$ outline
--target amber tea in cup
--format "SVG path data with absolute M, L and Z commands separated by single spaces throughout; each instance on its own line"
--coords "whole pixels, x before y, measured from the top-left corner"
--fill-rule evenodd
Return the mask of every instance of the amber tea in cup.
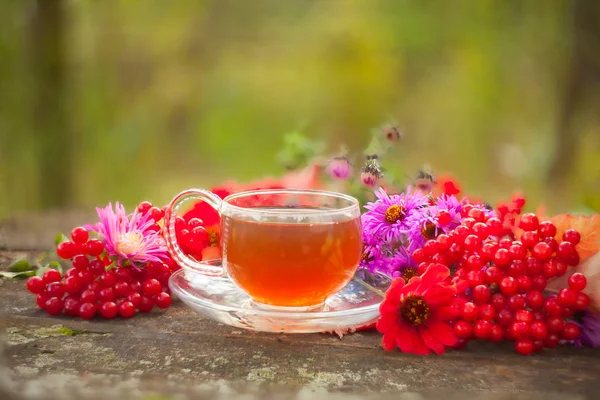
M 195 189 L 181 194 L 173 200 L 171 210 L 175 210 L 183 202 L 192 198 L 200 198 L 212 205 L 221 215 L 221 243 L 223 251 L 223 271 L 212 265 L 203 265 L 186 256 L 177 246 L 173 226 L 175 216 L 171 215 L 166 237 L 174 257 L 182 266 L 211 275 L 225 274 L 241 289 L 260 305 L 284 307 L 310 307 L 320 305 L 330 296 L 341 290 L 353 277 L 360 261 L 362 242 L 359 205 L 357 200 L 347 195 L 322 191 L 284 190 L 257 191 L 234 194 L 222 200 L 210 192 Z

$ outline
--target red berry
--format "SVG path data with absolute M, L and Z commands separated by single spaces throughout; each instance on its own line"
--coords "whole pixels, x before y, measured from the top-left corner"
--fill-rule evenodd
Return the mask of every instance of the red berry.
M 564 307 L 571 307 L 575 305 L 577 298 L 577 293 L 575 290 L 568 288 L 563 288 L 558 292 L 557 299 L 560 305 Z
M 518 289 L 518 284 L 516 280 L 512 277 L 505 277 L 501 279 L 499 286 L 500 284 L 500 289 L 502 293 L 506 296 L 511 296 L 517 293 Z
M 464 303 L 462 308 L 461 313 L 462 318 L 466 321 L 472 322 L 476 320 L 478 318 L 479 314 L 479 308 L 478 306 L 471 302 L 466 302 L 468 303 Z
M 115 300 L 115 293 L 113 288 L 111 287 L 103 287 L 98 294 L 99 297 L 101 301 L 106 302 L 111 302 Z
M 171 305 L 172 301 L 172 299 L 170 295 L 164 292 L 161 292 L 160 294 L 156 296 L 155 302 L 157 307 L 163 309 L 167 308 Z
M 558 245 L 557 252 L 558 257 L 565 259 L 569 258 L 571 256 L 576 253 L 576 249 L 574 245 L 571 243 L 567 241 L 563 241 Z
M 141 283 L 138 281 L 134 281 L 129 285 L 130 287 L 130 291 L 132 292 L 139 293 L 141 294 L 143 289 Z
M 520 276 L 525 274 L 526 270 L 526 263 L 522 260 L 514 260 L 509 266 L 507 270 L 508 275 L 517 278 Z
M 449 249 L 453 242 L 452 241 L 448 235 L 444 234 L 440 234 L 437 238 L 436 240 L 437 240 L 440 251 L 445 251 Z
M 142 295 L 140 301 L 138 308 L 140 312 L 149 312 L 153 309 L 154 305 L 154 300 L 150 297 L 146 295 Z
M 94 257 L 98 256 L 103 252 L 105 247 L 101 240 L 96 239 L 92 239 L 87 242 L 85 246 L 85 250 L 86 254 L 87 254 Z
M 91 271 L 87 270 L 79 270 L 77 276 L 80 280 L 82 284 L 82 285 L 86 285 L 92 282 L 95 278 L 95 277 Z
M 69 268 L 64 275 L 64 278 L 66 278 L 74 276 L 78 277 L 79 271 L 74 268 Z
M 480 319 L 475 322 L 473 328 L 473 333 L 474 337 L 481 340 L 482 339 L 486 339 L 490 336 L 492 328 L 492 323 L 489 321 Z
M 155 279 L 149 279 L 144 282 L 143 286 L 143 290 L 145 294 L 149 296 L 153 296 L 158 295 L 161 291 L 161 285 L 159 281 Z
M 575 312 L 573 308 L 565 307 L 563 307 L 561 313 L 561 315 L 565 318 L 570 318 L 574 315 L 574 311 Z
M 479 285 L 483 284 L 484 280 L 483 279 L 483 275 L 484 274 L 479 271 L 469 271 L 467 274 L 466 278 L 469 284 L 469 286 L 473 288 Z
M 427 260 L 427 256 L 422 248 L 419 248 L 413 252 L 412 257 L 416 264 L 419 264 L 426 261 Z
M 470 229 L 472 228 L 477 221 L 474 218 L 468 217 L 461 219 L 461 225 L 462 225 Z
M 466 321 L 462 320 L 458 320 L 454 325 L 453 329 L 455 334 L 458 338 L 464 339 L 468 339 L 472 336 L 473 330 L 473 328 L 471 324 Z
M 573 244 L 573 245 L 577 245 L 580 241 L 581 237 L 579 233 L 575 230 L 574 229 L 570 229 L 566 231 L 565 231 L 562 237 L 562 241 L 567 241 Z
M 486 303 L 490 300 L 491 296 L 491 292 L 489 288 L 486 286 L 481 284 L 476 286 L 475 286 L 472 293 L 473 299 L 476 303 L 481 304 Z
M 63 286 L 62 282 L 52 282 L 47 285 L 46 291 L 49 297 L 55 297 L 61 299 L 62 299 L 63 296 L 65 292 L 64 286 Z
M 508 250 L 504 248 L 499 248 L 496 252 L 494 256 L 494 261 L 497 266 L 502 267 L 507 266 L 511 261 L 511 256 Z
M 54 282 L 57 282 L 61 280 L 61 276 L 60 272 L 54 269 L 47 269 L 49 270 L 45 271 L 42 277 L 44 283 L 47 284 Z
M 537 275 L 532 278 L 532 289 L 542 291 L 546 288 L 547 282 L 547 278 L 543 275 L 539 274 L 541 275 Z
M 517 281 L 519 288 L 519 293 L 527 293 L 531 290 L 532 286 L 532 282 L 530 277 L 526 275 L 522 275 L 517 277 Z
M 487 268 L 486 269 L 484 273 L 484 281 L 490 284 L 499 282 L 502 277 L 502 272 L 496 267 L 492 266 Z
M 489 337 L 489 340 L 495 343 L 502 341 L 504 334 L 503 329 L 498 325 L 493 323 Z
M 97 295 L 95 291 L 91 290 L 87 290 L 83 291 L 80 297 L 81 302 L 84 303 L 95 303 L 97 300 Z
M 104 264 L 101 260 L 92 260 L 89 265 L 90 270 L 94 275 L 98 276 L 105 272 L 105 268 L 106 268 Z
M 69 296 L 67 296 L 64 301 L 64 310 L 66 315 L 73 317 L 77 317 L 79 314 L 80 302 L 77 298 Z
M 486 217 L 484 212 L 482 209 L 478 208 L 474 208 L 470 210 L 468 214 L 469 217 L 475 219 L 475 221 L 480 222 L 484 222 Z
M 478 254 L 474 254 L 470 256 L 469 257 L 466 262 L 466 267 L 471 270 L 478 271 L 484 266 L 484 261 L 481 256 L 478 255 Z
M 514 311 L 520 310 L 524 308 L 525 306 L 525 298 L 521 295 L 516 294 L 508 298 L 508 307 Z
M 575 266 L 579 264 L 580 260 L 579 254 L 576 251 L 575 253 L 563 259 L 569 266 Z
M 539 234 L 535 231 L 527 231 L 529 232 L 524 232 L 522 236 L 521 237 L 521 243 L 528 248 L 533 248 L 536 244 L 540 242 Z
M 564 327 L 562 331 L 562 337 L 567 340 L 576 340 L 580 335 L 580 329 L 576 324 L 572 322 L 569 322 L 564 325 Z
M 544 221 L 539 224 L 538 231 L 540 237 L 545 238 L 554 238 L 557 232 L 557 230 L 554 224 L 550 221 Z
M 140 203 L 137 208 L 137 211 L 142 214 L 146 214 L 153 206 L 151 202 L 147 201 L 144 201 Z
M 513 242 L 513 243 L 509 249 L 508 249 L 512 259 L 517 260 L 523 260 L 526 258 L 527 254 L 527 249 L 522 243 L 518 242 Z
M 492 321 L 495 319 L 496 315 L 496 309 L 490 304 L 484 304 L 480 305 L 480 318 L 484 319 L 485 320 Z
M 76 245 L 75 243 L 68 241 L 64 241 L 66 242 L 61 242 L 57 247 L 57 255 L 62 258 L 65 259 L 70 259 L 75 255 L 77 250 Z
M 510 327 L 510 331 L 513 337 L 517 338 L 515 339 L 526 338 L 528 335 L 529 331 L 529 327 L 528 323 L 520 321 L 517 321 L 512 323 Z
M 527 306 L 533 310 L 537 310 L 541 308 L 544 303 L 544 297 L 542 292 L 538 290 L 535 290 L 528 292 L 525 297 L 526 302 Z
M 527 213 L 522 215 L 518 226 L 525 231 L 534 231 L 538 229 L 539 223 L 538 217 L 534 214 L 530 213 Z
M 80 305 L 79 312 L 79 316 L 83 319 L 88 320 L 92 319 L 95 315 L 97 310 L 95 304 L 94 304 L 90 302 L 84 302 Z
M 129 284 L 125 282 L 121 281 L 118 281 L 114 286 L 114 290 L 117 297 L 126 297 L 130 292 Z
M 520 309 L 515 312 L 515 320 L 518 322 L 524 322 L 528 324 L 529 325 L 534 321 L 534 317 L 532 312 L 528 310 Z
M 502 222 L 497 218 L 489 218 L 487 222 L 486 223 L 489 228 L 489 231 L 490 235 L 495 236 L 499 236 L 502 234 L 503 230 Z
M 589 305 L 590 301 L 590 299 L 588 295 L 584 293 L 581 292 L 577 294 L 577 297 L 575 302 L 573 306 L 574 310 L 579 311 L 583 311 L 587 309 Z
M 462 207 L 461 212 L 461 217 L 465 218 L 468 217 L 469 212 L 475 207 L 471 204 L 466 204 Z
M 549 279 L 557 276 L 557 270 L 558 272 L 557 266 L 555 260 L 550 260 L 546 262 L 545 261 L 543 268 L 543 275 Z
M 561 316 L 562 312 L 562 308 L 558 301 L 557 297 L 555 296 L 551 296 L 553 297 L 549 297 L 545 300 L 543 308 L 549 316 Z
M 498 249 L 500 248 L 496 242 L 486 242 L 488 243 L 484 243 L 479 253 L 484 258 L 489 261 L 493 260 L 495 254 Z
M 540 274 L 543 272 L 543 264 L 541 261 L 534 257 L 528 257 L 526 260 L 526 271 L 528 275 L 533 276 Z
M 550 348 L 555 348 L 560 342 L 560 337 L 558 334 L 554 333 L 549 333 L 543 341 L 544 346 Z
M 553 332 L 562 332 L 562 331 L 564 327 L 564 321 L 562 317 L 556 316 L 552 316 L 548 318 L 547 317 L 546 323 L 547 329 Z
M 123 318 L 129 318 L 134 316 L 136 311 L 134 306 L 131 302 L 127 301 L 123 301 L 118 307 L 118 311 L 119 315 Z
M 132 292 L 133 293 L 129 293 L 126 297 L 126 300 L 130 302 L 138 309 L 141 302 L 141 297 L 140 293 Z
M 522 355 L 530 355 L 534 350 L 534 342 L 528 339 L 518 339 L 515 344 L 515 348 L 518 353 Z
M 533 311 L 534 321 L 545 321 L 545 317 L 546 317 L 544 313 L 540 311 L 535 311 L 534 313 Z
M 64 306 L 64 302 L 58 298 L 56 297 L 50 297 L 46 302 L 45 307 L 44 309 L 51 315 L 56 316 L 54 315 L 59 315 L 62 311 Z
M 556 252 L 558 248 L 558 244 L 556 240 L 553 238 L 544 238 L 543 241 L 551 247 L 552 252 Z
M 64 282 L 64 289 L 67 293 L 72 294 L 76 294 L 80 292 L 82 284 L 80 278 L 76 276 L 72 276 L 67 278 L 66 278 Z
M 587 279 L 584 274 L 578 273 L 574 273 L 574 274 L 570 276 L 568 280 L 568 284 L 570 288 L 576 291 L 582 291 L 587 285 Z
M 498 243 L 499 247 L 507 250 L 512 246 L 513 242 L 511 239 L 507 238 L 502 238 Z
M 556 259 L 557 260 L 554 260 L 556 267 L 557 271 L 556 272 L 556 276 L 559 277 L 563 276 L 566 273 L 568 266 L 565 262 L 561 261 Z
M 451 215 L 448 211 L 444 210 L 439 210 L 436 216 L 439 225 L 442 226 L 446 226 L 450 223 L 452 219 Z
M 481 240 L 483 240 L 487 238 L 489 234 L 489 229 L 487 225 L 482 222 L 478 222 L 474 224 L 472 228 L 475 235 Z
M 46 293 L 42 292 L 36 296 L 36 302 L 39 308 L 44 309 L 45 309 L 46 306 L 46 302 L 49 298 Z
M 116 273 L 111 270 L 104 273 L 99 277 L 98 281 L 102 286 L 106 287 L 110 287 L 114 286 L 117 281 L 117 278 Z
M 503 310 L 506 306 L 506 300 L 504 296 L 500 293 L 496 293 L 492 295 L 491 302 L 492 306 L 498 311 Z
M 72 263 L 74 268 L 80 270 L 80 269 L 84 269 L 88 267 L 90 263 L 88 259 L 85 255 L 79 255 L 73 256 Z
M 37 276 L 33 276 L 27 279 L 26 285 L 27 289 L 33 294 L 39 294 L 45 289 L 46 285 L 41 277 Z
M 148 211 L 149 216 L 150 214 L 150 218 L 157 222 L 163 219 L 164 215 L 164 214 L 163 210 L 157 207 L 151 207 Z
M 510 326 L 514 321 L 514 314 L 508 309 L 504 309 L 499 311 L 497 316 L 497 320 L 500 325 L 504 327 Z
M 543 242 L 539 242 L 533 247 L 531 251 L 533 256 L 541 260 L 547 260 L 551 258 L 552 256 L 552 250 L 551 248 L 547 243 Z
M 75 227 L 71 232 L 71 238 L 73 242 L 79 244 L 83 244 L 87 242 L 89 238 L 89 236 L 88 232 L 85 228 L 81 227 Z
M 116 317 L 118 310 L 117 311 L 117 306 L 114 302 L 110 301 L 103 302 L 99 309 L 99 313 L 103 318 L 108 319 L 112 319 Z

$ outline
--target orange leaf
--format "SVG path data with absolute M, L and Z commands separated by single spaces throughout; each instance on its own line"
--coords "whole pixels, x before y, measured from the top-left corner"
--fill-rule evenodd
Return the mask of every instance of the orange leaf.
M 564 232 L 569 229 L 574 229 L 581 234 L 581 238 L 580 242 L 576 247 L 580 257 L 581 261 L 585 260 L 596 253 L 600 250 L 600 214 L 596 214 L 589 216 L 585 216 L 565 214 L 561 214 L 550 218 L 558 230 L 555 239 L 560 240 Z

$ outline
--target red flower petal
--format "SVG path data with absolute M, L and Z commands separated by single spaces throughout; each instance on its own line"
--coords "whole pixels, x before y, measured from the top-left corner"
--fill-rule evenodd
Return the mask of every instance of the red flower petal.
M 454 288 L 450 286 L 444 286 L 439 284 L 432 287 L 425 292 L 424 295 L 425 300 L 430 307 L 436 307 L 449 304 L 452 298 L 456 293 Z
M 391 351 L 395 349 L 396 345 L 396 335 L 393 329 L 392 331 L 386 332 L 383 336 L 382 341 L 382 345 L 383 349 L 387 351 Z
M 442 321 L 450 321 L 454 319 L 460 315 L 460 313 L 457 308 L 448 306 L 443 306 L 445 307 L 440 307 L 434 310 L 435 315 L 435 319 L 436 318 Z
M 421 277 L 425 286 L 428 287 L 440 282 L 447 278 L 450 274 L 449 269 L 445 266 L 441 264 L 435 264 L 429 266 Z
M 426 326 L 421 326 L 423 327 L 419 327 L 419 332 L 426 346 L 432 350 L 437 354 L 440 355 L 445 352 L 445 348 L 442 343 L 439 342 L 432 334 Z
M 405 353 L 411 353 L 423 355 L 426 355 L 430 353 L 429 349 L 424 343 L 415 327 L 402 323 L 397 327 L 398 331 L 396 337 L 396 343 L 401 350 Z
M 454 346 L 458 343 L 458 339 L 454 333 L 453 328 L 448 324 L 441 321 L 437 319 L 429 319 L 426 324 L 433 337 L 446 346 Z
M 400 303 L 399 298 L 397 302 L 395 298 L 390 298 L 386 297 L 386 298 L 380 305 L 379 309 L 379 313 L 383 316 L 383 315 L 396 314 L 398 313 Z
M 378 320 L 376 324 L 376 326 L 377 330 L 381 333 L 385 333 L 391 330 L 396 323 L 397 325 L 399 317 L 398 314 L 392 315 L 394 314 L 388 314 L 386 315 L 382 315 Z
M 421 277 L 412 277 L 408 284 L 405 285 L 402 291 L 403 296 L 404 295 L 408 295 L 410 293 L 421 293 L 420 287 L 422 283 L 422 281 Z M 401 279 L 403 278 L 398 278 Z

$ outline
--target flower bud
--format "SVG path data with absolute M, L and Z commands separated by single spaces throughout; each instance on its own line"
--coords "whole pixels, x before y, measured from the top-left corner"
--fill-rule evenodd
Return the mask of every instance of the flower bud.
M 372 188 L 376 186 L 378 181 L 384 176 L 379 165 L 376 159 L 370 158 L 361 170 L 361 181 L 366 187 Z
M 329 161 L 328 165 L 325 169 L 328 175 L 335 179 L 344 180 L 348 179 L 352 171 L 352 166 L 347 157 L 336 157 Z

